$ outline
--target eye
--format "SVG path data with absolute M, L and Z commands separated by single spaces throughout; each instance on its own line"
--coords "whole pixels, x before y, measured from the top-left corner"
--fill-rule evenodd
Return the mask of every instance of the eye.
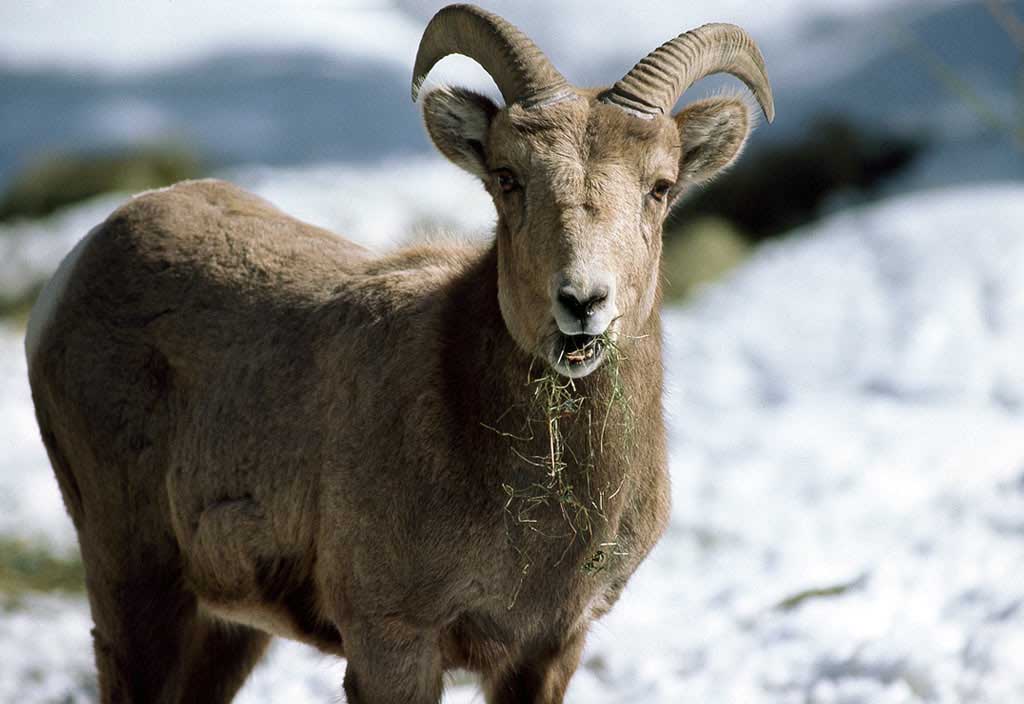
M 506 168 L 498 168 L 493 173 L 502 192 L 507 193 L 514 191 L 521 186 L 512 171 Z
M 660 180 L 655 185 L 650 192 L 651 197 L 660 202 L 665 200 L 673 185 L 672 181 L 664 180 Z

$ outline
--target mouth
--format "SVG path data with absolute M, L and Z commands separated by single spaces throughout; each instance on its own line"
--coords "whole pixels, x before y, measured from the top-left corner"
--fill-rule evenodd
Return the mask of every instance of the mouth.
M 587 375 L 596 369 L 603 359 L 606 349 L 604 336 L 584 334 L 570 335 L 558 333 L 555 337 L 552 347 L 551 358 L 552 367 L 558 372 L 571 378 L 579 378 Z

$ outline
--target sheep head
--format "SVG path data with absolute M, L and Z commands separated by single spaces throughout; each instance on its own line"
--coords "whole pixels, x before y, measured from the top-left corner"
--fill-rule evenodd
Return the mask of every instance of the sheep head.
M 438 12 L 425 30 L 414 68 L 413 100 L 429 70 L 443 57 L 457 52 L 478 61 L 493 77 L 506 103 L 502 108 L 483 96 L 458 87 L 435 88 L 424 99 L 425 124 L 436 147 L 457 165 L 480 178 L 493 199 L 498 215 L 497 231 L 499 303 L 506 326 L 516 343 L 567 377 L 584 377 L 599 367 L 606 353 L 602 341 L 633 335 L 643 329 L 657 304 L 662 225 L 673 203 L 690 186 L 709 178 L 736 159 L 752 127 L 749 109 L 741 97 L 720 97 L 697 101 L 672 116 L 673 104 L 694 81 L 724 71 L 738 77 L 751 89 L 769 121 L 773 118 L 772 97 L 761 54 L 744 30 L 731 25 L 711 24 L 683 34 L 654 50 L 608 90 L 572 87 L 528 37 L 502 18 L 470 5 L 451 5 Z

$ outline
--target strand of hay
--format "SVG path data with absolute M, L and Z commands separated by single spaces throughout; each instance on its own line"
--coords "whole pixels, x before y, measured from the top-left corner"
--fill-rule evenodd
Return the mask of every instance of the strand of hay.
M 548 367 L 537 377 L 532 366 L 526 383 L 532 389 L 524 426 L 515 433 L 500 429 L 503 420 L 516 409 L 509 409 L 492 426 L 484 425 L 508 440 L 510 450 L 522 464 L 526 481 L 517 486 L 507 483 L 501 485 L 505 493 L 506 538 L 521 564 L 519 581 L 512 593 L 508 608 L 512 608 L 535 561 L 526 546 L 517 541 L 516 531 L 527 531 L 546 540 L 566 542 L 556 566 L 561 563 L 577 541 L 592 539 L 598 521 L 607 522 L 606 504 L 617 496 L 623 487 L 625 476 L 615 485 L 594 486 L 593 470 L 599 458 L 614 449 L 606 445 L 613 437 L 627 445 L 635 443 L 635 420 L 622 379 L 620 365 L 625 358 L 619 346 L 607 334 L 590 343 L 605 345 L 606 358 L 595 374 L 603 375 L 600 396 L 587 397 L 575 380 L 561 376 Z M 615 542 L 604 542 L 580 567 L 588 575 L 597 574 L 606 569 L 612 557 L 625 555 Z M 541 519 L 546 509 L 557 505 L 562 520 L 560 526 Z M 537 453 L 536 448 L 538 438 L 542 440 L 543 454 Z

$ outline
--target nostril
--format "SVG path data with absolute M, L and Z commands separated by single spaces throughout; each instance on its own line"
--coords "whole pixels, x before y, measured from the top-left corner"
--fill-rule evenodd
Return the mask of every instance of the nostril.
M 608 291 L 607 287 L 600 287 L 594 291 L 594 294 L 584 300 L 578 299 L 571 289 L 565 288 L 559 290 L 557 297 L 561 306 L 569 312 L 576 318 L 582 320 L 592 316 L 597 308 L 608 298 Z
M 570 291 L 566 289 L 561 289 L 558 293 L 558 300 L 561 305 L 575 317 L 581 319 L 590 315 L 586 303 L 581 301 Z
M 588 310 L 590 310 L 597 307 L 607 299 L 609 291 L 607 287 L 603 286 L 596 289 L 595 290 L 590 298 L 586 303 Z

